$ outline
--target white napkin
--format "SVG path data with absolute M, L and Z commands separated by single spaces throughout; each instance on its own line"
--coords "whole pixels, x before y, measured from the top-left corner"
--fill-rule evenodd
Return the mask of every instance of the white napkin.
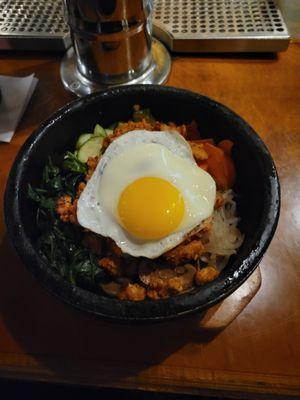
M 36 86 L 38 81 L 39 80 L 32 75 L 25 77 L 13 77 L 0 75 L 0 86 L 2 94 L 2 99 L 0 105 L 0 141 L 7 142 L 9 143 L 14 134 L 18 124 L 26 108 Z

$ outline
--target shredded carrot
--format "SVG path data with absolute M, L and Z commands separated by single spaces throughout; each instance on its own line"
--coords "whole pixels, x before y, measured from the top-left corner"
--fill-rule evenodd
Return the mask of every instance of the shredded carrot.
M 209 156 L 206 162 L 208 166 L 208 172 L 212 175 L 216 182 L 218 188 L 226 190 L 232 187 L 234 183 L 236 174 L 234 164 L 231 158 L 220 148 L 211 144 L 207 142 L 204 144 L 204 148 L 208 155 Z

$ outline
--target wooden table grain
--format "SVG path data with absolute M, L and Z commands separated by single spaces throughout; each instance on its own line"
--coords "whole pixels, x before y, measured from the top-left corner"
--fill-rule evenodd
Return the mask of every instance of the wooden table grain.
M 199 329 L 196 316 L 174 322 L 145 326 L 116 325 L 97 320 L 71 308 L 45 292 L 17 258 L 7 242 L 2 207 L 0 217 L 0 376 L 43 381 L 185 393 L 210 394 L 259 399 L 277 395 L 285 399 L 291 396 L 300 398 L 300 181 L 300 45 L 292 44 L 287 52 L 272 56 L 241 56 L 219 55 L 213 56 L 173 55 L 173 63 L 168 85 L 189 89 L 209 96 L 225 104 L 246 119 L 263 139 L 272 153 L 279 172 L 282 194 L 282 208 L 277 232 L 261 264 L 262 286 L 256 296 L 234 322 L 224 330 L 208 334 Z M 0 56 L 0 74 L 23 76 L 33 73 L 39 78 L 39 84 L 11 143 L 0 143 L 0 199 L 2 204 L 4 188 L 11 165 L 20 147 L 40 122 L 61 106 L 74 98 L 63 89 L 59 75 L 61 54 L 3 53 Z

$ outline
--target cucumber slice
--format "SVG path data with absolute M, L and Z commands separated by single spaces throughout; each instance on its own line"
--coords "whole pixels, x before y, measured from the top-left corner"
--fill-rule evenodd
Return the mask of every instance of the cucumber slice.
M 94 133 L 92 133 L 96 136 L 100 136 L 104 137 L 106 136 L 106 132 L 104 128 L 98 124 L 96 124 L 94 129 Z
M 92 134 L 90 133 L 83 133 L 85 134 L 81 134 L 78 139 L 76 143 L 76 149 L 78 149 L 88 140 L 92 137 Z
M 77 157 L 81 162 L 85 163 L 87 162 L 89 157 L 94 157 L 99 155 L 102 147 L 102 145 L 104 138 L 100 136 L 93 136 L 88 140 L 79 148 Z
M 106 135 L 108 136 L 113 134 L 114 132 L 114 130 L 110 129 L 105 129 Z

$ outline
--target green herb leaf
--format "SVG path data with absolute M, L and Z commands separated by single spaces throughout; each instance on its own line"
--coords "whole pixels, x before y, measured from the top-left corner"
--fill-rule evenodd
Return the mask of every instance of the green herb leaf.
M 77 173 L 85 174 L 87 172 L 87 168 L 86 164 L 79 161 L 75 154 L 68 151 L 65 156 L 64 159 L 63 167 L 66 169 L 71 171 Z
M 65 195 L 70 195 L 73 199 L 76 194 L 78 185 L 87 170 L 87 166 L 77 159 L 75 154 L 67 152 L 64 159 L 62 167 L 55 166 L 50 158 L 44 168 L 42 174 L 41 188 L 34 188 L 29 183 L 27 193 L 28 198 L 35 202 L 37 206 L 36 223 L 39 234 L 37 245 L 42 256 L 47 259 L 52 268 L 72 284 L 87 288 L 94 291 L 99 291 L 99 282 L 107 278 L 106 272 L 98 266 L 98 259 L 88 249 L 83 246 L 82 241 L 83 230 L 78 226 L 61 221 L 55 210 L 58 197 Z
M 47 192 L 45 190 L 41 189 L 33 189 L 31 185 L 29 183 L 28 187 L 27 196 L 34 201 L 39 204 L 40 207 L 50 210 L 54 210 L 55 208 L 56 201 L 55 199 L 50 197 L 46 197 Z M 45 195 L 42 194 L 45 193 Z

